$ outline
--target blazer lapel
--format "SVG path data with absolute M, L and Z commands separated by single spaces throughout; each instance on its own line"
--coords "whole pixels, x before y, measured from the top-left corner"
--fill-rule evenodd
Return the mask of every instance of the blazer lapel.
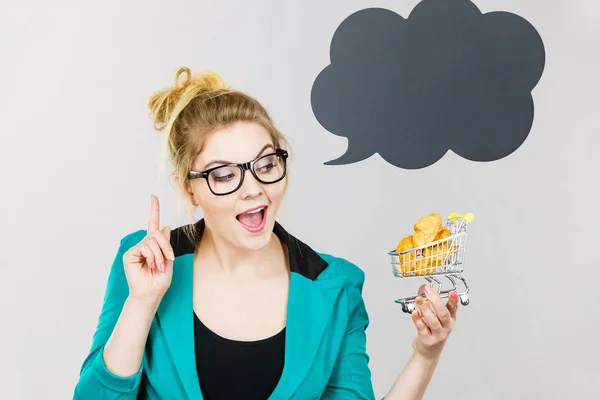
M 192 296 L 193 252 L 175 258 L 172 282 L 161 303 L 157 312 L 159 326 L 164 334 L 166 343 L 173 358 L 174 364 L 180 377 L 188 397 L 192 399 L 202 399 L 198 381 L 194 349 Z
M 297 273 L 291 273 L 287 313 L 285 359 L 284 367 L 280 381 L 269 399 L 290 399 L 309 371 L 316 354 L 333 309 L 344 283 L 344 278 L 337 278 L 318 280 L 311 280 Z

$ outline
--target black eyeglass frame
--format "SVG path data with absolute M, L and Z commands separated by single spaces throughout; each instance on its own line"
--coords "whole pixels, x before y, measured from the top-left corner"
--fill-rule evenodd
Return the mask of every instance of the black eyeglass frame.
M 216 196 L 222 196 L 230 194 L 238 190 L 243 184 L 245 177 L 245 171 L 249 170 L 256 179 L 263 184 L 273 184 L 279 182 L 286 176 L 287 170 L 287 165 L 288 151 L 281 149 L 276 149 L 275 151 L 261 156 L 251 161 L 245 163 L 220 165 L 203 171 L 190 171 L 188 174 L 188 180 L 201 179 L 201 178 L 206 179 L 207 185 L 210 191 Z M 226 167 L 238 167 L 241 171 L 241 177 L 238 186 L 234 189 L 225 193 L 216 193 L 212 188 L 208 180 L 208 176 L 212 171 Z M 283 172 L 281 177 L 274 181 L 270 182 L 265 182 L 259 178 L 254 169 L 254 164 L 262 159 L 274 155 L 279 156 L 283 162 Z

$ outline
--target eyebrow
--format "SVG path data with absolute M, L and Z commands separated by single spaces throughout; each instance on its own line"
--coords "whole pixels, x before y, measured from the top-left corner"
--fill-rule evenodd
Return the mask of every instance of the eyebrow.
M 212 165 L 217 164 L 221 164 L 225 165 L 230 164 L 237 164 L 230 161 L 220 160 L 215 160 L 211 161 L 202 168 L 202 170 L 206 170 L 207 169 Z M 255 158 L 257 158 L 262 155 L 265 151 L 266 150 L 270 148 L 274 150 L 275 150 L 274 146 L 270 144 L 265 144 L 262 148 L 258 153 Z

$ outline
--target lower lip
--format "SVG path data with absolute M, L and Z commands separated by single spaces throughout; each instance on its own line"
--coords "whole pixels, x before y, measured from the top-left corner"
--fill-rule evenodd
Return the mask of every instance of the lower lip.
M 258 226 L 254 227 L 248 226 L 244 224 L 236 218 L 240 225 L 248 231 L 252 233 L 257 233 L 263 230 L 265 226 L 267 217 L 267 207 L 265 207 L 263 211 L 263 216 L 262 220 Z

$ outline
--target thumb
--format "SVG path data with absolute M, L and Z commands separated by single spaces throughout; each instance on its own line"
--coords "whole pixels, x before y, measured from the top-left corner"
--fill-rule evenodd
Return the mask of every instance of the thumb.
M 169 226 L 165 226 L 162 230 L 162 232 L 168 241 L 169 239 L 170 241 L 171 230 Z

